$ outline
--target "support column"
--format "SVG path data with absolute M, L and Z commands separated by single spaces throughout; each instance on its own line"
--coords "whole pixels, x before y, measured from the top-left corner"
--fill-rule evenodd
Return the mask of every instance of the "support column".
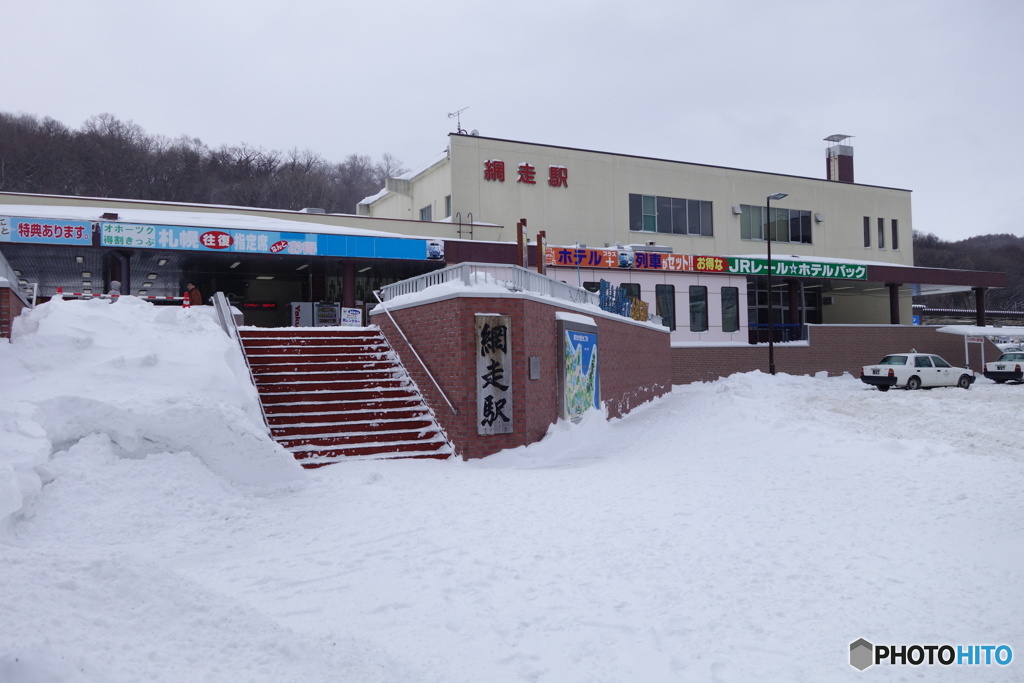
M 130 262 L 131 252 L 127 252 L 119 250 L 115 250 L 111 252 L 110 268 L 105 279 L 108 281 L 116 280 L 121 283 L 121 291 L 125 294 L 131 293 L 131 273 Z M 107 293 L 103 291 L 100 293 Z
M 802 319 L 801 313 L 802 307 L 802 300 L 800 282 L 796 279 L 787 279 L 788 311 L 787 323 L 799 325 Z
M 356 274 L 353 262 L 344 262 L 342 265 L 342 303 L 343 307 L 350 308 L 355 306 L 355 278 Z
M 899 289 L 903 283 L 885 283 L 889 291 L 890 324 L 895 325 L 901 324 L 900 321 Z
M 977 288 L 972 288 L 975 293 L 976 301 L 976 325 L 983 328 L 986 324 L 986 314 L 985 295 L 987 288 L 983 287 L 975 287 Z

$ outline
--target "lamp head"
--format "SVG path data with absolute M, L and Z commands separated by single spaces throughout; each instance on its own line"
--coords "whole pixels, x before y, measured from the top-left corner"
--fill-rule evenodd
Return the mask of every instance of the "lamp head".
M 768 196 L 769 201 L 770 200 L 779 200 L 789 195 L 786 193 L 777 192 Z

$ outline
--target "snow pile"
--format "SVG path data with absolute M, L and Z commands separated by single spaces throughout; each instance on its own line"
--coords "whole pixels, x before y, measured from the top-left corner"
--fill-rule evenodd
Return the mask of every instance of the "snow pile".
M 4 500 L 21 506 L 0 530 L 0 676 L 2 683 L 178 681 L 421 683 L 627 681 L 699 681 L 1022 680 L 1024 594 L 1024 422 L 1018 419 L 1023 387 L 979 379 L 971 389 L 877 392 L 855 379 L 748 373 L 683 387 L 609 422 L 592 410 L 577 424 L 555 423 L 541 442 L 472 462 L 420 460 L 354 461 L 294 474 L 290 457 L 275 462 L 251 411 L 252 394 L 233 363 L 234 351 L 204 310 L 155 309 L 119 302 L 53 302 L 19 321 L 18 339 L 0 348 L 1 396 Z M 1010 666 L 878 666 L 861 673 L 849 666 L 849 644 L 860 638 L 883 644 L 1010 645 L 1015 655 Z M 241 475 L 283 485 L 239 486 Z
M 56 453 L 68 451 L 87 438 L 120 458 L 142 458 L 157 453 L 192 454 L 220 476 L 242 484 L 265 485 L 296 478 L 300 470 L 291 457 L 265 434 L 257 398 L 237 345 L 215 323 L 212 307 L 158 307 L 132 296 L 122 296 L 115 305 L 103 300 L 53 300 L 19 316 L 14 322 L 11 343 L 0 343 L 0 491 L 0 521 L 16 511 L 49 479 L 48 463 Z

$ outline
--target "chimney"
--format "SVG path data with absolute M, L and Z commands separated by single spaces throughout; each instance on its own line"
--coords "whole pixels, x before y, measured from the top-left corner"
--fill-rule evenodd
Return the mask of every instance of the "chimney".
M 823 139 L 831 144 L 827 149 L 826 156 L 826 164 L 827 180 L 854 183 L 853 146 L 844 143 L 854 136 L 839 134 L 834 134 Z

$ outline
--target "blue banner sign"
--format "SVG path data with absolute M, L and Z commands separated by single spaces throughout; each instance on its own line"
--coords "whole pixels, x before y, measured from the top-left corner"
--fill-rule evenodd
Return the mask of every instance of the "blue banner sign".
M 100 226 L 102 247 L 115 247 L 264 254 L 377 258 L 381 259 L 434 260 L 443 259 L 443 243 L 423 239 L 248 230 L 104 222 Z
M 90 246 L 92 242 L 92 223 L 87 221 L 14 217 L 0 217 L 0 242 Z

